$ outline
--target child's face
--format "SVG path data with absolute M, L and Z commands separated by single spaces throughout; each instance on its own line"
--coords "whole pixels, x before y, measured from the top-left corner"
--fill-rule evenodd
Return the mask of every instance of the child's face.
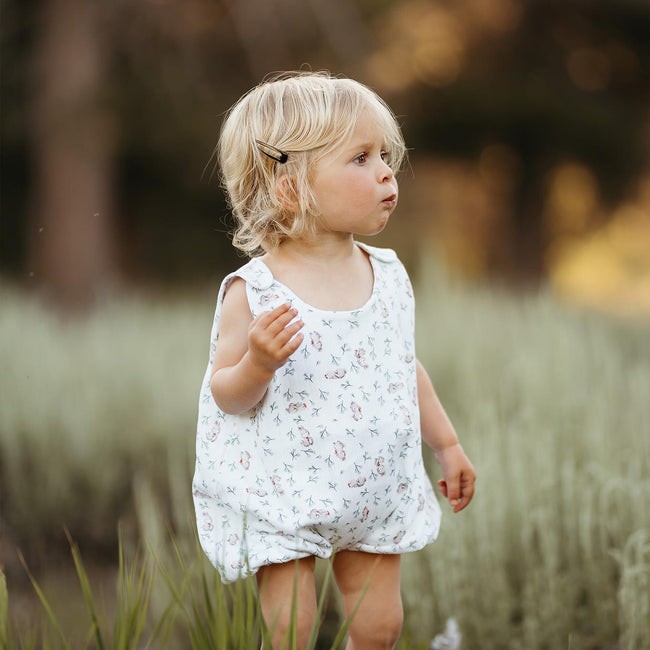
M 324 231 L 369 235 L 377 234 L 383 230 L 397 204 L 398 188 L 394 173 L 386 161 L 384 134 L 370 111 L 365 111 L 361 116 L 349 140 L 320 161 L 317 166 L 312 187 L 320 211 L 319 222 Z

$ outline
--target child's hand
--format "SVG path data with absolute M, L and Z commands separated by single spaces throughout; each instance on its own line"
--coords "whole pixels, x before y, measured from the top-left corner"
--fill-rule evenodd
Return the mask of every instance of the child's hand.
M 298 348 L 303 340 L 303 335 L 299 332 L 304 324 L 301 320 L 292 322 L 298 312 L 288 304 L 283 304 L 268 312 L 261 314 L 251 322 L 248 333 L 249 359 L 252 364 L 271 374 L 281 367 Z
M 445 498 L 447 498 L 455 513 L 459 512 L 469 504 L 473 496 L 476 473 L 471 463 L 465 454 L 459 443 L 435 452 L 435 456 L 440 465 L 444 478 L 438 481 L 441 492 Z

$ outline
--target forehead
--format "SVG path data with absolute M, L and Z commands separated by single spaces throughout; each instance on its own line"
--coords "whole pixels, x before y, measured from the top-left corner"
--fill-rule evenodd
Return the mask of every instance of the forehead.
M 350 138 L 353 142 L 358 139 L 369 142 L 384 141 L 387 135 L 387 123 L 374 111 L 365 109 L 360 114 L 350 134 Z
M 340 141 L 334 148 L 331 153 L 336 156 L 349 150 L 357 148 L 362 145 L 370 146 L 372 145 L 385 146 L 387 140 L 388 128 L 384 120 L 373 110 L 364 109 L 359 115 L 357 119 L 348 131 L 345 138 Z

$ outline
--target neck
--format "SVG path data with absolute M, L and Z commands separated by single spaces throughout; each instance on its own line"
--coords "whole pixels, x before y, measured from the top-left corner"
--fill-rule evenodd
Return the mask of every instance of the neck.
M 282 243 L 276 251 L 276 255 L 283 258 L 297 260 L 302 262 L 325 263 L 340 262 L 351 258 L 358 254 L 358 249 L 351 234 L 341 235 L 337 233 L 319 233 L 317 237 L 309 240 L 289 240 Z

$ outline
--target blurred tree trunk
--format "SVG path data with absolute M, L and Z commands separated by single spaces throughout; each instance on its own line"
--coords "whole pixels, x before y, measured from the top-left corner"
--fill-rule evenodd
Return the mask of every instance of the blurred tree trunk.
M 291 59 L 287 38 L 283 34 L 282 18 L 278 6 L 269 0 L 237 0 L 229 4 L 232 18 L 246 56 L 248 67 L 252 77 L 258 80 L 270 71 L 283 69 Z
M 104 84 L 107 50 L 100 23 L 103 3 L 84 0 L 45 0 L 42 4 L 42 22 L 36 45 L 34 104 L 32 119 L 33 155 L 35 178 L 35 201 L 30 232 L 30 271 L 36 283 L 60 307 L 67 310 L 84 309 L 116 279 L 116 251 L 112 200 L 114 139 L 113 120 L 105 105 Z

